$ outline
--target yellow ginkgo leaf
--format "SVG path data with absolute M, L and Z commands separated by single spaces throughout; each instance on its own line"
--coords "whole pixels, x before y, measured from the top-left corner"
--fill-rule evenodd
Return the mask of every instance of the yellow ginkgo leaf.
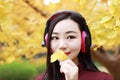
M 112 16 L 106 16 L 102 18 L 99 23 L 103 24 L 111 20 L 112 18 Z
M 51 61 L 49 62 L 55 62 L 57 60 L 62 61 L 68 59 L 68 57 L 63 51 L 59 50 L 58 51 L 52 54 L 51 57 Z
M 61 61 L 68 59 L 68 57 L 63 51 L 59 51 L 60 55 L 58 60 Z

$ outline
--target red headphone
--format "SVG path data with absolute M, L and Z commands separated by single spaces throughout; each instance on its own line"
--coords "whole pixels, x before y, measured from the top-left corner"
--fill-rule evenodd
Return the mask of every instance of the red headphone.
M 86 46 L 85 44 L 86 40 L 85 42 L 86 38 L 87 35 L 85 31 L 82 31 L 81 36 L 81 51 L 84 53 L 86 53 Z M 45 41 L 46 45 L 45 43 L 46 47 L 48 44 L 48 32 L 45 36 Z
M 86 41 L 86 37 L 87 35 L 85 31 L 82 31 L 81 38 L 81 51 L 84 53 L 86 53 L 86 47 L 85 43 Z

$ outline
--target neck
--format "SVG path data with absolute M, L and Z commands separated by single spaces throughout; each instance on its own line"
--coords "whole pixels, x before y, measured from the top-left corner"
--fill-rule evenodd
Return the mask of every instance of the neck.
M 73 62 L 77 65 L 79 65 L 79 61 L 78 58 L 74 58 L 76 59 L 73 59 Z

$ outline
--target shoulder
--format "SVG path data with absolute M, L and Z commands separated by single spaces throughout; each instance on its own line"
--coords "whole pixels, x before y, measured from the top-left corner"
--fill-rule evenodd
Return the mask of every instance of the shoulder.
M 103 72 L 99 72 L 99 75 L 100 73 L 102 77 L 106 79 L 104 80 L 113 80 L 113 78 L 111 74 L 109 73 Z
M 89 80 L 113 80 L 113 78 L 111 74 L 105 72 L 95 71 L 84 71 L 80 73 L 79 74 L 79 78 L 82 79 L 87 80 L 89 77 Z
M 44 74 L 41 74 L 37 76 L 35 80 L 43 80 Z

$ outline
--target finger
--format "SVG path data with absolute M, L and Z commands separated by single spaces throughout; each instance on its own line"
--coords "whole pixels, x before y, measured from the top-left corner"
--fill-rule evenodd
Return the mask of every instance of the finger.
M 78 68 L 76 64 L 70 59 L 60 62 L 60 65 L 67 64 L 70 66 L 71 66 L 77 69 Z
M 65 62 L 64 62 L 60 65 L 61 67 L 60 68 L 60 72 L 63 73 L 67 74 L 69 72 L 67 71 L 71 71 L 68 69 L 72 69 L 72 67 L 68 64 Z
M 73 66 L 67 61 L 66 61 L 62 63 L 60 68 L 60 72 L 65 74 L 65 76 L 66 80 L 72 80 L 76 77 L 77 79 L 78 73 L 78 69 Z
M 61 67 L 60 68 L 60 72 L 65 74 L 65 79 L 68 80 L 69 80 L 70 75 L 69 77 L 68 73 L 69 73 L 67 69 L 63 66 Z
M 67 60 L 63 62 L 60 62 L 61 70 L 63 68 L 68 70 L 72 72 L 73 69 L 75 72 L 78 72 L 78 68 L 76 64 L 71 60 Z
M 66 65 L 64 63 L 65 66 L 61 66 L 60 68 L 60 72 L 63 73 L 68 73 L 68 72 L 65 67 Z

